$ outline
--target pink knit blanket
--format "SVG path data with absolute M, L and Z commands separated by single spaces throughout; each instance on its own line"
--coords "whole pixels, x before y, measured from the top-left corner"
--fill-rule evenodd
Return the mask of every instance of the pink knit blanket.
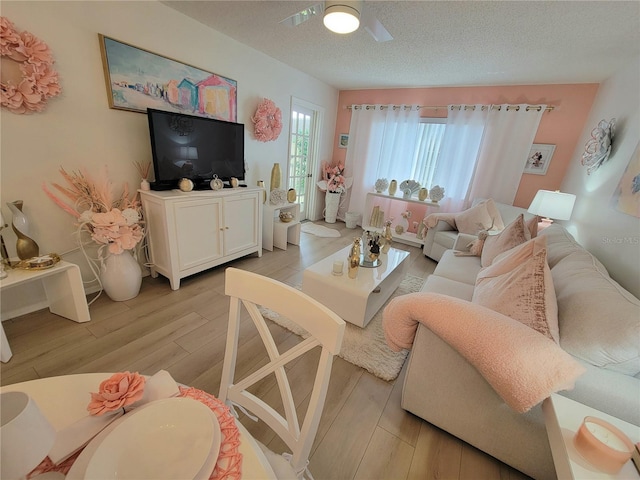
M 577 378 L 587 370 L 553 341 L 518 321 L 482 306 L 470 302 L 445 295 L 421 292 L 395 297 L 383 311 L 383 326 L 387 344 L 395 351 L 411 349 L 418 324 L 422 323 L 458 352 L 479 371 L 500 397 L 515 411 L 524 413 L 556 391 L 572 389 Z

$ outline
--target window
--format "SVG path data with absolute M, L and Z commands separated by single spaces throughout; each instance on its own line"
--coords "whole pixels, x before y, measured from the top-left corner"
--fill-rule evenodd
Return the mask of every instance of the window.
M 418 136 L 414 156 L 412 162 L 412 173 L 410 178 L 417 181 L 423 186 L 429 188 L 433 186 L 433 178 L 436 168 L 440 149 L 446 126 L 446 118 L 422 118 L 418 130 Z

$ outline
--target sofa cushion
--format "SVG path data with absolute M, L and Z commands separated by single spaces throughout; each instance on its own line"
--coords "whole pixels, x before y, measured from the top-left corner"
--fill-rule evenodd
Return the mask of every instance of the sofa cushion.
M 442 294 L 451 296 L 465 300 L 471 301 L 473 294 L 474 286 L 466 283 L 453 280 L 433 274 L 428 276 L 421 290 L 421 291 Z
M 640 301 L 624 289 L 608 275 L 602 264 L 583 248 L 566 255 L 551 269 L 557 297 L 561 345 L 567 352 L 593 365 L 632 376 L 640 374 Z
M 453 250 L 446 250 L 435 269 L 433 274 L 470 285 L 475 285 L 476 278 L 481 268 L 477 258 L 472 256 L 456 256 Z
M 521 213 L 515 220 L 505 227 L 503 231 L 495 235 L 489 235 L 486 239 L 482 248 L 481 261 L 482 268 L 490 265 L 495 257 L 499 254 L 506 251 L 531 239 L 530 231 L 525 226 L 524 216 Z
M 584 248 L 578 244 L 571 234 L 563 227 L 557 224 L 552 224 L 539 232 L 539 235 L 544 235 L 547 239 L 547 255 L 550 268 L 553 268 L 561 259 L 574 252 L 584 250 Z
M 434 238 L 434 243 L 436 243 L 447 249 L 452 249 L 457 239 L 458 233 L 457 231 L 446 230 L 444 231 L 439 231 L 435 233 Z
M 518 246 L 496 257 L 491 266 L 482 269 L 478 275 L 472 301 L 517 320 L 558 342 L 558 315 L 556 298 L 551 273 L 546 261 L 546 238 L 538 237 Z
M 492 199 L 485 200 L 462 212 L 456 214 L 455 219 L 456 227 L 459 232 L 474 235 L 483 230 L 493 230 L 497 231 L 502 230 L 496 224 L 497 220 L 504 228 L 499 212 L 495 206 Z M 491 204 L 491 213 L 488 205 Z

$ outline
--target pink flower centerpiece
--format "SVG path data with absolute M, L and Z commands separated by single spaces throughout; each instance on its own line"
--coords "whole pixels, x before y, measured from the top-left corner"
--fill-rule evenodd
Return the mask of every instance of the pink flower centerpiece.
M 87 408 L 91 415 L 102 415 L 106 413 L 118 410 L 135 402 L 141 399 L 144 392 L 145 378 L 136 372 L 132 373 L 127 371 L 114 374 L 109 378 L 101 382 L 97 393 L 91 392 L 91 400 Z
M 85 170 L 68 173 L 61 167 L 60 172 L 68 184 L 67 188 L 54 182 L 52 187 L 73 203 L 73 207 L 63 201 L 57 196 L 43 182 L 43 190 L 53 201 L 65 211 L 77 219 L 80 232 L 87 231 L 92 240 L 102 247 L 106 246 L 109 253 L 119 254 L 126 250 L 132 250 L 144 236 L 144 231 L 141 224 L 140 204 L 137 194 L 130 199 L 128 186 L 125 182 L 120 198 L 114 199 L 111 182 L 106 178 L 106 174 L 98 180 L 94 180 Z
M 344 164 L 340 163 L 338 164 L 323 164 L 323 180 L 318 182 L 318 186 L 321 190 L 336 193 L 343 193 L 352 185 L 352 178 L 346 178 L 344 174 Z

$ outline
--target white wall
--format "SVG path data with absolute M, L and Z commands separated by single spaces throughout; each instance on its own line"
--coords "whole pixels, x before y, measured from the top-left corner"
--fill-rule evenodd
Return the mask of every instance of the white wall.
M 134 161 L 151 160 L 151 154 L 146 114 L 109 109 L 98 38 L 99 33 L 170 58 L 238 80 L 238 122 L 245 124 L 245 154 L 248 167 L 247 184 L 254 185 L 258 179 L 268 180 L 274 161 L 286 165 L 288 150 L 287 140 L 292 96 L 323 107 L 325 115 L 320 143 L 319 161 L 331 159 L 338 95 L 336 89 L 221 34 L 155 1 L 89 1 L 77 2 L 59 1 L 30 2 L 2 0 L 0 13 L 14 23 L 17 29 L 29 31 L 47 43 L 52 50 L 63 90 L 62 95 L 50 100 L 45 112 L 31 115 L 16 115 L 3 108 L 0 112 L 1 156 L 1 206 L 5 221 L 12 219 L 5 202 L 23 199 L 25 212 L 31 223 L 31 236 L 39 243 L 41 252 L 66 252 L 76 248 L 73 219 L 50 201 L 41 188 L 42 182 L 63 182 L 57 169 L 77 170 L 83 167 L 96 176 L 103 165 L 108 165 L 110 177 L 118 188 L 126 180 L 132 188 L 137 188 L 140 180 L 133 165 Z M 250 118 L 262 97 L 271 98 L 283 111 L 284 130 L 277 141 L 265 143 L 254 140 Z M 85 280 L 93 278 L 81 254 L 76 251 L 64 257 L 81 266 Z M 11 256 L 15 254 L 15 238 L 9 227 L 2 232 Z M 3 312 L 10 298 L 3 294 Z
M 620 212 L 612 205 L 612 197 L 640 139 L 640 56 L 625 68 L 601 84 L 571 164 L 562 185 L 562 191 L 576 194 L 577 198 L 572 217 L 567 226 L 577 240 L 597 257 L 606 267 L 613 278 L 636 296 L 640 298 L 640 219 Z M 588 175 L 580 160 L 592 129 L 603 119 L 610 120 L 616 118 L 617 125 L 613 145 L 612 154 L 607 162 L 597 170 Z

